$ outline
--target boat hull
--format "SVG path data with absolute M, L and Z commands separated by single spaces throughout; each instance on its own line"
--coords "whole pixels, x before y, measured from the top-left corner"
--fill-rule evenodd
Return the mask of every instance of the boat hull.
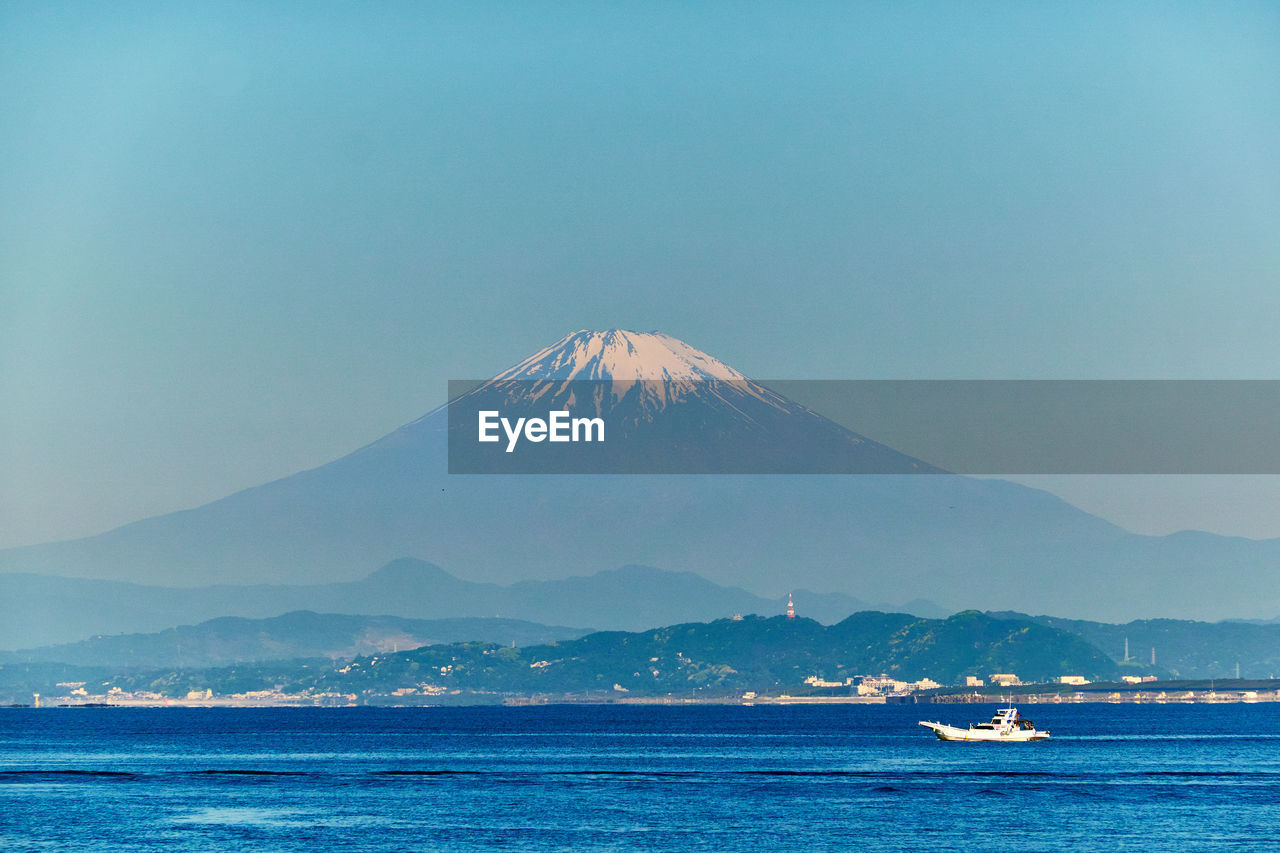
M 1048 731 L 1017 729 L 1005 732 L 989 729 L 961 728 L 934 722 L 920 721 L 919 725 L 929 728 L 940 740 L 949 741 L 982 742 L 1025 742 L 1045 740 L 1051 736 Z

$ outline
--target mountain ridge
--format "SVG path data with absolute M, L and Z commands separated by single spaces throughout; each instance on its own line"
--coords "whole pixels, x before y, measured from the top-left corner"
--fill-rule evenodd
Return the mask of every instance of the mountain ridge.
M 968 610 L 939 621 L 902 614 L 860 611 L 828 627 L 808 618 L 750 616 L 670 625 L 639 632 L 595 632 L 575 639 L 515 648 L 480 642 L 445 644 L 359 657 L 340 666 L 326 658 L 263 661 L 220 667 L 89 667 L 55 663 L 0 665 L 0 701 L 23 701 L 34 692 L 58 697 L 59 682 L 93 682 L 93 693 L 106 693 L 110 688 L 174 697 L 209 690 L 218 695 L 256 691 L 312 695 L 349 695 L 361 702 L 408 704 L 491 702 L 515 695 L 737 697 L 745 690 L 809 692 L 805 680 L 811 676 L 842 683 L 856 675 L 886 675 L 907 682 L 928 678 L 944 683 L 959 683 L 967 674 L 985 678 L 992 672 L 1013 673 L 1028 681 L 1047 681 L 1066 673 L 1097 680 L 1114 678 L 1122 669 L 1101 651 L 1078 636 L 1029 621 L 998 618 Z
M 503 585 L 462 580 L 433 563 L 402 557 L 355 581 L 307 585 L 220 585 L 205 587 L 156 587 L 120 582 L 22 574 L 0 575 L 0 601 L 25 603 L 0 624 L 0 649 L 28 648 L 78 641 L 92 636 L 157 631 L 222 617 L 268 618 L 296 610 L 409 619 L 501 616 L 546 625 L 564 625 L 580 618 L 580 628 L 644 629 L 652 625 L 695 617 L 711 618 L 741 612 L 783 612 L 786 596 L 768 599 L 734 587 L 723 587 L 695 574 L 640 566 L 625 566 L 588 575 Z M 798 589 L 801 608 L 833 622 L 869 604 L 838 594 L 810 594 Z M 938 607 L 919 601 L 916 610 L 937 613 Z
M 888 675 L 903 682 L 928 678 L 955 684 L 968 675 L 988 676 L 992 672 L 1012 672 L 1028 680 L 1047 681 L 1065 672 L 1095 679 L 1111 678 L 1120 670 L 1105 654 L 1077 636 L 1031 622 L 997 619 L 971 610 L 939 621 L 879 612 L 858 612 L 829 627 L 806 618 L 748 616 L 705 623 L 683 623 L 637 632 L 596 632 L 573 640 L 514 649 L 481 643 L 430 646 L 410 651 L 359 658 L 341 668 L 294 670 L 288 689 L 358 694 L 410 689 L 426 683 L 434 690 L 523 695 L 545 694 L 648 695 L 732 695 L 744 690 L 803 689 L 808 675 L 838 681 L 857 675 Z M 161 676 L 179 692 L 199 684 L 216 690 L 227 675 L 244 690 L 244 669 L 233 672 L 178 672 Z M 116 682 L 128 689 L 158 681 L 153 675 Z M 272 678 L 280 678 L 280 665 L 267 670 Z
M 219 617 L 193 625 L 182 625 L 149 634 L 140 633 L 99 636 L 77 642 L 0 653 L 0 664 L 55 663 L 77 666 L 130 667 L 208 667 L 260 661 L 323 657 L 342 659 L 431 645 L 464 642 L 488 642 L 500 645 L 529 645 L 573 639 L 588 632 L 584 629 L 548 626 L 521 620 L 494 618 L 411 619 L 381 615 L 323 614 L 302 610 L 262 619 L 231 616 Z
M 1203 679 L 1235 677 L 1236 666 L 1244 678 L 1273 678 L 1280 673 L 1280 623 L 1273 621 L 1253 623 L 1228 620 L 1213 622 L 1167 619 L 1147 619 L 1115 624 L 1015 612 L 990 612 L 989 616 L 1032 622 L 1076 634 L 1104 651 L 1114 660 L 1123 662 L 1125 646 L 1130 650 L 1129 666 L 1134 670 L 1167 672 L 1176 678 Z

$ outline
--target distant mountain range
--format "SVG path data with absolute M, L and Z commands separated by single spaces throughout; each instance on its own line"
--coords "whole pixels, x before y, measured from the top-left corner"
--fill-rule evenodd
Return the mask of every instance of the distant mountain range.
M 342 659 L 432 645 L 474 641 L 521 646 L 569 640 L 586 634 L 585 630 L 541 625 L 520 620 L 495 618 L 466 618 L 422 620 L 383 616 L 363 616 L 298 611 L 266 619 L 222 617 L 191 626 L 172 628 L 156 633 L 101 636 L 73 643 L 14 652 L 0 652 L 0 665 L 22 663 L 55 663 L 113 668 L 210 667 L 246 662 L 324 657 Z
M 518 619 L 483 617 L 416 619 L 382 615 L 352 615 L 299 611 L 268 618 L 223 617 L 157 632 L 97 636 L 83 641 L 0 653 L 0 665 L 54 663 L 78 667 L 133 668 L 170 667 L 187 669 L 299 658 L 343 658 L 408 651 L 422 646 L 474 642 L 523 647 L 566 642 L 590 633 L 587 629 L 545 625 Z M 1052 632 L 1020 637 L 1019 641 L 1050 644 L 1035 654 L 1024 644 L 1021 660 L 1038 661 L 1037 654 L 1052 656 L 1061 631 L 1077 637 L 1109 658 L 1121 673 L 1190 679 L 1235 678 L 1238 663 L 1240 677 L 1258 679 L 1280 674 L 1280 624 L 1148 620 L 1111 624 L 1008 612 L 983 613 L 984 618 L 1051 628 Z M 928 627 L 934 649 L 954 647 L 945 632 L 975 629 L 972 612 L 940 621 L 899 613 L 863 612 L 851 623 L 846 619 L 815 620 L 846 625 L 840 630 L 813 633 L 811 653 L 822 659 L 847 653 L 850 624 L 866 628 L 864 652 L 879 647 L 881 652 L 855 659 L 874 669 L 902 665 L 900 649 L 911 647 L 920 653 L 919 632 Z M 556 584 L 556 598 L 581 608 L 631 594 L 637 601 L 674 580 L 686 583 L 684 590 L 705 593 L 709 584 L 697 578 L 683 578 L 638 566 Z M 388 567 L 386 574 L 427 584 L 446 576 L 439 568 L 404 562 Z M 754 599 L 742 591 L 719 588 L 713 592 L 732 605 L 767 605 L 746 612 L 777 613 L 782 602 Z M 801 592 L 799 602 L 817 610 L 848 604 L 841 596 L 817 596 Z M 926 666 L 951 672 L 936 656 Z M 767 657 L 780 650 L 763 646 L 758 651 Z M 1151 663 L 1151 650 L 1158 650 L 1157 663 Z M 823 636 L 833 647 L 819 648 Z M 543 586 L 532 582 L 525 591 Z M 663 610 L 657 602 L 645 606 Z M 1123 660 L 1127 640 L 1129 660 Z
M 417 673 L 432 673 L 423 679 L 444 687 L 523 693 L 561 693 L 611 689 L 614 684 L 636 695 L 801 688 L 810 674 L 835 682 L 854 675 L 887 674 L 906 682 L 929 678 L 945 683 L 962 682 L 967 674 L 987 678 L 991 672 L 1015 673 L 1025 680 L 1050 680 L 1067 673 L 1098 679 L 1114 678 L 1119 671 L 1114 661 L 1078 636 L 1031 622 L 997 619 L 971 610 L 942 620 L 919 619 L 905 614 L 861 612 L 829 627 L 808 619 L 749 617 L 670 626 L 637 633 L 598 633 L 555 644 L 500 650 L 481 645 L 428 647 L 400 654 L 359 660 L 344 673 L 331 672 L 316 679 L 316 688 L 349 692 L 411 685 Z
M 92 615 L 99 593 L 32 579 L 16 598 L 4 597 L 5 618 L 28 626 L 8 636 L 34 636 L 41 617 L 66 626 L 69 613 L 89 614 L 93 632 L 151 630 L 220 615 L 275 615 L 295 608 L 359 613 L 326 601 L 307 602 L 271 591 L 284 585 L 339 588 L 362 599 L 347 581 L 403 556 L 434 560 L 471 581 L 508 584 L 590 573 L 605 565 L 646 564 L 698 575 L 716 584 L 768 595 L 795 588 L 824 589 L 873 602 L 928 598 L 950 611 L 966 608 L 1047 612 L 1116 623 L 1146 617 L 1271 619 L 1280 613 L 1280 586 L 1275 583 L 1280 540 L 1256 541 L 1189 532 L 1160 537 L 1133 535 L 1045 493 L 1010 483 L 948 475 L 803 476 L 450 475 L 447 471 L 448 408 L 442 408 L 335 462 L 186 511 L 147 519 L 92 538 L 0 551 L 0 573 L 31 573 L 170 586 L 205 586 L 204 592 L 170 593 L 171 616 L 158 623 L 149 603 L 102 588 L 103 614 Z M 655 443 L 692 435 L 713 440 L 720 459 L 813 435 L 814 453 L 847 454 L 851 464 L 878 445 L 752 383 L 752 407 L 709 392 L 707 379 L 743 382 L 739 372 L 672 337 L 616 331 L 574 333 L 502 374 L 503 388 L 539 387 L 508 413 L 547 413 L 535 393 L 553 393 L 556 383 L 579 381 L 654 382 L 652 394 L 621 392 L 611 412 L 651 424 Z M 210 585 L 263 583 L 270 610 L 206 609 L 193 601 L 239 595 Z M 691 619 L 720 615 L 720 604 L 679 599 Z M 541 621 L 551 613 L 508 612 L 506 604 L 488 603 L 474 615 L 504 614 Z M 417 617 L 455 615 L 406 605 L 392 614 Z M 572 411 L 595 412 L 595 401 L 565 400 Z M 580 616 L 550 618 L 561 625 L 593 620 L 585 609 Z M 902 457 L 903 471 L 928 462 Z M 69 638 L 60 628 L 39 642 Z M 408 590 L 399 599 L 419 604 Z
M 181 697 L 189 690 L 209 690 L 222 694 L 278 688 L 284 692 L 317 691 L 360 695 L 429 688 L 437 692 L 459 690 L 469 694 L 493 694 L 724 695 L 746 690 L 807 690 L 804 680 L 811 675 L 838 682 L 855 675 L 886 674 L 906 682 L 928 677 L 944 683 L 962 681 L 967 674 L 986 678 L 993 672 L 1011 672 L 1026 680 L 1047 681 L 1065 673 L 1097 680 L 1115 678 L 1121 670 L 1112 659 L 1078 636 L 1029 621 L 998 618 L 972 611 L 937 621 L 905 615 L 863 611 L 829 627 L 807 618 L 749 616 L 703 623 L 687 623 L 640 632 L 600 632 L 562 641 L 516 648 L 490 643 L 431 645 L 410 651 L 382 652 L 341 665 L 319 658 L 248 663 L 225 667 L 106 668 L 55 664 L 0 664 L 0 700 L 29 701 L 30 693 L 59 696 L 55 681 L 92 681 L 96 693 L 110 685 L 127 691 L 144 690 Z
M 1077 635 L 1103 650 L 1116 661 L 1123 661 L 1126 642 L 1133 670 L 1166 672 L 1175 677 L 1189 679 L 1234 678 L 1239 666 L 1239 677 L 1258 679 L 1280 676 L 1280 624 L 1225 621 L 1216 623 L 1166 619 L 1140 620 L 1122 624 L 1112 624 L 1008 612 L 988 614 L 995 617 L 1030 621 Z M 1155 664 L 1150 663 L 1154 649 Z
M 80 641 L 94 636 L 158 631 L 221 617 L 274 617 L 294 610 L 435 620 L 462 617 L 502 617 L 537 623 L 587 628 L 641 630 L 657 624 L 710 619 L 741 613 L 781 614 L 787 598 L 766 599 L 737 588 L 720 586 L 690 573 L 670 572 L 643 566 L 628 566 L 587 576 L 548 581 L 527 581 L 506 586 L 465 582 L 433 564 L 407 559 L 393 561 L 362 580 L 340 583 L 291 586 L 254 585 L 184 588 L 20 574 L 0 575 L 0 599 L 8 611 L 0 624 L 0 649 L 30 648 Z M 841 594 L 819 594 L 796 589 L 795 596 L 800 612 L 830 623 L 867 608 L 902 609 L 860 601 Z M 919 599 L 904 608 L 922 615 L 940 615 L 938 606 Z

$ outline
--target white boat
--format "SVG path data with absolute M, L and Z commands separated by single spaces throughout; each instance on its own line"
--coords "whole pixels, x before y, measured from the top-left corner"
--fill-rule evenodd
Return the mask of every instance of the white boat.
M 1048 730 L 1037 730 L 1031 721 L 1020 718 L 1015 707 L 999 709 L 989 723 L 970 724 L 968 728 L 961 728 L 936 722 L 920 721 L 919 725 L 929 728 L 940 740 L 959 741 L 1027 742 L 1047 739 L 1051 736 Z

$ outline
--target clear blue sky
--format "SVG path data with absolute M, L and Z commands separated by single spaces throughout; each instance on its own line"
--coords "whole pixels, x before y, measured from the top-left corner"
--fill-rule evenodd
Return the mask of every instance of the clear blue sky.
M 1280 7 L 1266 3 L 630 3 L 0 3 L 0 546 L 78 535 L 204 501 L 334 459 L 441 403 L 447 379 L 492 374 L 576 328 L 662 329 L 759 378 L 1280 378 Z M 1261 484 L 1271 502 L 1247 501 L 1235 513 L 1280 536 L 1280 490 Z M 1141 508 L 1163 481 L 1128 502 L 1153 525 L 1182 525 L 1172 507 Z M 1191 481 L 1182 492 L 1183 511 L 1205 502 Z M 1116 500 L 1116 487 L 1060 484 Z

